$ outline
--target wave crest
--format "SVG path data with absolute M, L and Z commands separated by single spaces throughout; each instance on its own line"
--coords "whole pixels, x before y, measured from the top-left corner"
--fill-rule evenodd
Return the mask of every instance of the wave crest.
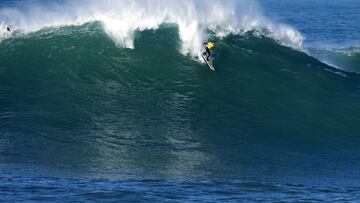
M 15 28 L 25 33 L 36 31 L 45 27 L 50 27 L 74 25 L 80 25 L 88 22 L 101 21 L 105 31 L 114 41 L 118 46 L 130 48 L 134 48 L 134 32 L 150 29 L 157 29 L 162 23 L 173 23 L 179 25 L 179 33 L 182 44 L 181 52 L 196 57 L 201 53 L 202 43 L 212 36 L 208 31 L 211 30 L 219 37 L 225 36 L 231 33 L 244 33 L 251 30 L 255 30 L 262 34 L 272 37 L 285 45 L 297 48 L 301 47 L 303 39 L 300 33 L 288 26 L 274 23 L 262 15 L 261 10 L 254 1 L 242 0 L 229 0 L 225 1 L 207 0 L 184 0 L 180 1 L 166 0 L 124 0 L 120 1 L 114 0 L 81 0 L 79 1 L 65 1 L 61 3 L 41 3 L 32 1 L 15 5 L 0 9 L 0 18 L 2 24 L 11 24 Z M 0 33 L 3 38 L 5 33 Z

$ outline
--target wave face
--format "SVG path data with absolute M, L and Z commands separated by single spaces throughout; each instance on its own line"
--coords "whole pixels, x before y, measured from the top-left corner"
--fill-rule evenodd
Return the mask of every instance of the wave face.
M 197 201 L 198 196 L 214 200 L 274 201 L 279 198 L 291 201 L 309 198 L 309 194 L 314 194 L 314 200 L 330 201 L 337 198 L 350 202 L 357 197 L 359 175 L 358 171 L 359 161 L 360 85 L 359 75 L 338 70 L 317 60 L 303 52 L 288 46 L 269 29 L 231 32 L 221 37 L 218 28 L 212 30 L 206 27 L 205 35 L 216 41 L 217 47 L 214 53 L 217 72 L 209 71 L 205 65 L 193 59 L 194 55 L 184 53 L 184 37 L 181 24 L 170 22 L 135 30 L 131 35 L 131 49 L 119 45 L 104 21 L 93 21 L 85 24 L 43 28 L 37 31 L 18 31 L 9 37 L 4 37 L 0 45 L 0 171 L 5 180 L 0 184 L 7 192 L 3 199 L 13 200 L 15 193 L 30 201 L 34 192 L 40 195 L 48 194 L 56 200 L 60 197 L 67 199 L 76 196 L 83 202 L 89 199 L 114 200 L 125 194 L 124 201 L 143 195 L 143 201 L 168 201 L 175 197 L 181 201 Z M 164 187 L 174 196 L 163 196 Z M 259 191 L 263 193 L 261 200 L 258 196 Z M 244 196 L 239 196 L 239 191 L 244 191 Z

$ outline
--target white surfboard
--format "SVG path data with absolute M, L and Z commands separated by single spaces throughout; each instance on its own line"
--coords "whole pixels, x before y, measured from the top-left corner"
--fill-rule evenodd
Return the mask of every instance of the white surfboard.
M 205 62 L 211 70 L 215 71 L 215 69 L 213 65 L 211 57 L 209 61 L 206 60 L 206 56 L 203 54 L 202 53 L 202 57 Z

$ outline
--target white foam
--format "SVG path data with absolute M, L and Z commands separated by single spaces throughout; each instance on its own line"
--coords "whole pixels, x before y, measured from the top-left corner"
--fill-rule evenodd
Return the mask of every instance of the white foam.
M 10 25 L 5 24 L 0 22 L 0 42 L 4 39 L 9 38 L 13 32 L 12 31 L 8 31 L 8 26 Z
M 162 23 L 174 23 L 178 25 L 180 37 L 183 42 L 181 52 L 196 57 L 201 53 L 202 43 L 208 38 L 207 31 L 209 29 L 213 30 L 220 38 L 230 33 L 242 33 L 251 30 L 265 31 L 265 33 L 286 45 L 296 47 L 301 47 L 303 38 L 299 32 L 285 25 L 281 25 L 273 23 L 261 14 L 261 10 L 253 0 L 183 0 L 179 1 L 169 0 L 71 0 L 65 1 L 61 3 L 42 3 L 31 1 L 23 2 L 14 6 L 0 9 L 0 22 L 3 24 L 11 24 L 16 29 L 26 33 L 36 31 L 45 27 L 75 25 L 79 25 L 93 21 L 101 21 L 105 31 L 114 41 L 117 45 L 129 48 L 133 48 L 134 33 L 139 30 L 154 29 L 158 28 Z M 4 35 L 0 31 L 0 37 Z

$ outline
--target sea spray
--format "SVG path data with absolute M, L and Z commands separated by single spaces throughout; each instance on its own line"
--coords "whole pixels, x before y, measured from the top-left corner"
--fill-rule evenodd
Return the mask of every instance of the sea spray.
M 114 41 L 119 47 L 134 48 L 134 42 L 135 32 L 151 29 L 157 29 L 161 24 L 168 23 L 172 23 L 178 25 L 180 38 L 182 42 L 181 53 L 195 57 L 201 55 L 202 43 L 208 39 L 210 34 L 209 29 L 219 37 L 226 36 L 231 33 L 239 34 L 251 31 L 255 31 L 272 37 L 284 45 L 300 48 L 303 40 L 303 38 L 300 33 L 288 26 L 274 23 L 262 15 L 261 10 L 255 1 L 239 0 L 229 0 L 225 1 L 207 0 L 185 0 L 181 1 L 161 0 L 124 0 L 120 1 L 110 0 L 105 1 L 85 0 L 78 1 L 65 1 L 61 3 L 51 3 L 41 4 L 37 1 L 31 1 L 18 3 L 10 7 L 4 7 L 0 9 L 0 19 L 1 23 L 5 23 L 12 24 L 16 30 L 20 30 L 24 33 L 33 32 L 48 27 L 53 27 L 75 25 L 81 25 L 88 22 L 101 21 L 105 31 Z M 5 34 L 0 32 L 2 38 L 6 37 Z

